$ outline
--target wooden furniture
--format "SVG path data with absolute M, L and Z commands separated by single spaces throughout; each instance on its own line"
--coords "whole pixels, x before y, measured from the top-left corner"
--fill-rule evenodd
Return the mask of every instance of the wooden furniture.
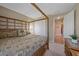
M 16 34 L 14 34 L 14 36 L 11 37 L 16 37 L 17 34 L 19 31 L 21 32 L 22 31 L 24 31 L 27 34 L 27 32 L 29 32 L 29 23 L 27 21 L 24 21 L 24 20 L 14 19 L 14 18 L 9 18 L 10 17 L 0 16 L 0 33 L 1 35 L 0 35 L 0 38 L 6 38 L 9 37 L 10 34 L 12 33 L 15 33 L 16 32 Z M 2 33 L 2 34 L 1 33 Z M 9 35 L 8 35 L 9 34 Z
M 29 24 L 25 21 L 17 19 L 10 18 L 2 16 L 0 16 L 0 29 L 22 29 L 27 30 L 27 24 Z
M 72 43 L 71 39 L 67 38 L 65 38 L 65 54 L 68 56 L 79 56 L 79 42 L 77 43 Z
M 34 56 L 43 56 L 43 54 L 47 51 L 45 50 L 49 49 L 48 40 L 44 45 L 39 48 L 33 55 Z
M 6 33 L 6 37 L 5 38 L 10 37 L 8 35 L 10 32 L 13 32 L 21 29 L 21 30 L 26 30 L 29 31 L 29 23 L 25 21 L 19 20 L 18 19 L 8 18 L 8 17 L 0 16 L 0 32 L 5 34 Z M 42 56 L 46 50 L 46 49 L 49 49 L 49 43 L 48 42 L 49 42 L 49 40 L 47 40 L 47 42 L 36 51 L 35 51 L 35 53 L 33 54 L 33 56 Z M 4 33 L 4 32 L 6 32 Z
M 18 37 L 10 38 L 0 39 L 0 44 L 1 42 L 0 47 L 0 56 L 33 56 L 31 55 L 36 56 L 42 56 L 48 47 L 48 41 L 45 37 L 36 35 L 29 34 L 29 35 L 22 37 Z

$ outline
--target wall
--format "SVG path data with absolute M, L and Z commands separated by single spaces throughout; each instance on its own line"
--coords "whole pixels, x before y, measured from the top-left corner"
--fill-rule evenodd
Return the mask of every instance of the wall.
M 74 34 L 74 10 L 72 11 L 66 15 L 64 17 L 64 29 L 63 27 L 64 33 L 63 31 L 64 37 L 68 37 L 70 35 Z
M 71 11 L 71 12 L 65 15 L 64 18 L 64 22 L 63 20 L 64 24 L 63 26 L 65 27 L 63 29 L 64 33 L 63 33 L 65 38 L 66 37 L 69 35 L 75 34 L 74 33 L 74 11 Z M 54 18 L 53 16 L 49 16 L 49 42 L 53 42 L 54 44 L 55 34 L 55 25 L 56 15 Z
M 5 8 L 1 6 L 0 7 L 0 16 L 10 17 L 11 18 L 23 20 L 27 20 L 25 21 L 32 19 L 26 16 L 21 14 L 9 9 Z
M 49 41 L 50 43 L 54 42 L 54 35 L 55 29 L 54 31 L 55 27 L 55 20 L 53 16 L 49 16 Z
M 35 27 L 35 24 L 34 26 L 35 22 L 31 22 L 33 23 L 30 23 L 30 32 L 31 34 L 35 34 L 35 29 L 34 31 Z
M 76 33 L 79 38 L 79 3 L 76 8 L 76 13 L 75 17 L 76 15 L 75 21 L 76 19 L 76 25 L 75 23 L 76 27 L 75 30 L 76 28 Z
M 47 24 L 46 20 L 40 20 L 42 21 L 38 21 L 30 23 L 30 32 L 33 34 L 44 36 L 47 36 Z

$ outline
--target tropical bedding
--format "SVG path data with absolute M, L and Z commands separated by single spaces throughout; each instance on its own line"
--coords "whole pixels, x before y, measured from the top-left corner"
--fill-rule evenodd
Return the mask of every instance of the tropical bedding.
M 29 56 L 33 55 L 33 53 L 43 45 L 44 45 L 47 40 L 46 37 L 38 35 L 29 34 L 29 35 L 21 37 L 16 37 L 3 39 L 0 39 L 0 56 Z

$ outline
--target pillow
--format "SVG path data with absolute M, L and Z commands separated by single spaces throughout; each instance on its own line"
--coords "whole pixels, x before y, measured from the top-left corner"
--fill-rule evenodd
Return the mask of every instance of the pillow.
M 17 30 L 17 36 L 19 37 L 23 36 L 23 30 Z
M 26 31 L 26 35 L 30 34 L 30 32 Z
M 16 37 L 17 35 L 17 31 L 15 30 L 13 31 L 11 31 L 7 33 L 8 35 L 8 37 Z
M 27 30 L 24 30 L 23 34 L 24 36 L 27 35 Z
M 31 33 L 26 31 L 28 30 L 22 30 L 24 29 L 20 30 L 17 30 L 17 34 L 19 37 L 24 36 L 28 34 L 29 34 Z
M 4 31 L 0 32 L 0 39 L 7 38 L 7 32 L 2 32 Z

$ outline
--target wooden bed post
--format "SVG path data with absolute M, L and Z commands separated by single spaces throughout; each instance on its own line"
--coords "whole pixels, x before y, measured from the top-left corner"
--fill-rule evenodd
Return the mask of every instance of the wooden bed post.
M 49 49 L 49 19 L 47 15 L 34 3 L 31 3 L 33 7 L 34 6 L 42 15 L 44 15 L 45 18 L 43 18 L 47 20 L 47 49 Z
M 49 19 L 47 19 L 47 49 L 49 49 Z

